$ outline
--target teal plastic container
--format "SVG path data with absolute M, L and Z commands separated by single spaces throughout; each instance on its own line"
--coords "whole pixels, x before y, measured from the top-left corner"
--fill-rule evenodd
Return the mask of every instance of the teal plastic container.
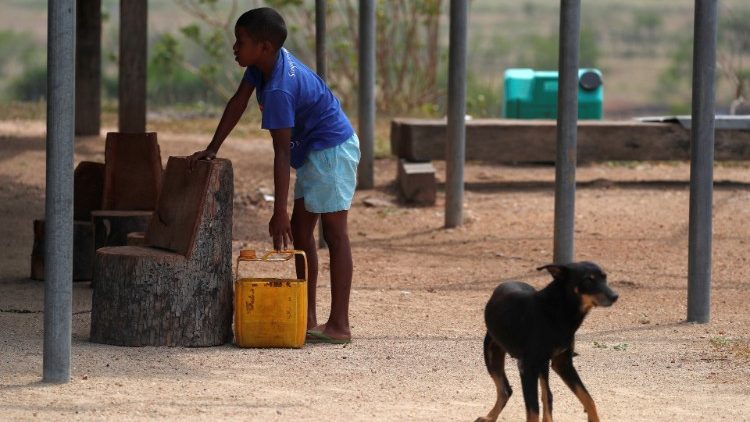
M 504 75 L 504 88 L 503 117 L 507 118 L 530 119 L 557 119 L 558 71 L 536 71 L 532 69 L 521 68 L 507 69 Z M 578 111 L 579 119 L 603 119 L 603 85 L 601 72 L 597 69 L 579 69 L 578 98 Z

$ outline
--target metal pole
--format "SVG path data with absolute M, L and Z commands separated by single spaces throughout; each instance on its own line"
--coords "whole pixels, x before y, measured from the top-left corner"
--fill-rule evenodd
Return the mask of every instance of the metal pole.
M 325 55 L 326 47 L 326 0 L 316 0 L 315 4 L 316 32 L 316 70 L 319 77 L 324 81 L 326 81 L 326 59 Z M 327 247 L 322 226 L 322 219 L 319 219 L 318 224 L 318 247 L 323 249 Z
M 688 321 L 703 323 L 709 322 L 710 316 L 712 233 L 712 212 L 715 106 L 715 89 L 714 85 L 717 31 L 717 0 L 695 0 L 693 66 L 691 141 L 691 152 L 688 275 Z
M 558 100 L 556 167 L 555 190 L 554 241 L 553 259 L 555 263 L 567 263 L 572 261 L 574 256 L 574 230 L 576 174 L 578 99 L 577 100 L 579 49 L 580 19 L 581 0 L 561 0 L 560 7 L 559 77 Z
M 446 159 L 446 183 L 445 228 L 455 227 L 463 224 L 464 169 L 465 155 L 465 117 L 466 83 L 467 33 L 467 23 L 468 5 L 466 0 L 451 0 L 450 5 L 448 94 Z
M 362 189 L 370 189 L 374 187 L 373 165 L 374 153 L 375 107 L 375 96 L 374 92 L 375 82 L 375 0 L 360 0 L 359 5 L 359 96 L 358 112 L 361 157 L 358 169 L 358 187 Z
M 76 0 L 51 0 L 48 4 L 48 86 L 46 160 L 45 230 L 45 279 L 43 365 L 43 382 L 65 383 L 70 380 L 72 309 L 73 217 L 73 166 L 75 106 L 75 36 Z

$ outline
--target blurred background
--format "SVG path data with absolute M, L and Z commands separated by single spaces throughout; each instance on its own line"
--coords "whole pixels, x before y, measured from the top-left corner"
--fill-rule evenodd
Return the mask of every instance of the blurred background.
M 231 56 L 234 21 L 244 10 L 263 5 L 276 7 L 285 17 L 291 33 L 285 46 L 314 70 L 314 0 L 241 1 L 235 0 L 151 0 L 149 4 L 148 97 L 149 120 L 165 116 L 216 117 L 243 75 Z M 580 66 L 601 69 L 604 83 L 604 118 L 612 119 L 659 114 L 689 114 L 694 0 L 583 0 Z M 448 0 L 378 0 L 377 5 L 377 104 L 380 121 L 395 116 L 439 117 L 445 114 L 447 81 Z M 509 68 L 527 67 L 543 71 L 557 68 L 559 2 L 547 0 L 474 0 L 470 2 L 467 113 L 475 117 L 501 117 L 504 71 Z M 47 0 L 0 0 L 0 110 L 5 114 L 42 114 L 46 88 L 46 56 Z M 727 113 L 732 103 L 747 97 L 750 83 L 750 3 L 746 0 L 721 0 L 720 7 L 717 80 L 717 113 Z M 356 117 L 358 0 L 337 0 L 328 2 L 328 81 L 352 117 Z M 104 19 L 102 35 L 103 97 L 104 123 L 117 106 L 117 72 L 119 25 L 119 0 L 102 0 Z

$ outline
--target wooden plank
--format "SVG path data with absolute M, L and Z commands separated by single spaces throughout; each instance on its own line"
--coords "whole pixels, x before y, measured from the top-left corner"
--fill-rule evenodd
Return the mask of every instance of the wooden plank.
M 580 121 L 578 127 L 578 162 L 617 160 L 689 160 L 690 132 L 676 123 L 646 123 L 634 121 Z M 556 122 L 549 120 L 531 120 L 484 119 L 466 121 L 466 159 L 502 163 L 525 162 L 551 162 L 555 161 L 556 135 Z M 392 124 L 391 144 L 394 154 L 410 161 L 444 160 L 446 125 L 444 120 L 412 119 L 397 119 Z M 716 160 L 750 160 L 750 130 L 716 130 Z
M 188 167 L 187 158 L 169 157 L 163 184 L 162 191 L 154 217 L 146 233 L 146 244 L 189 256 L 202 218 L 211 218 L 207 215 L 203 216 L 203 205 L 208 194 L 208 188 L 213 162 L 203 161 L 198 161 L 191 171 Z M 223 163 L 220 159 L 215 165 Z

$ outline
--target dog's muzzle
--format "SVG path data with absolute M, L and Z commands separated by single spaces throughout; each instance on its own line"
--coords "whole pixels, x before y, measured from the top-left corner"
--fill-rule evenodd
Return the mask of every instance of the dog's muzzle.
M 607 291 L 598 294 L 594 296 L 595 300 L 595 305 L 598 306 L 607 307 L 612 305 L 619 299 L 619 295 L 612 290 L 607 288 Z

